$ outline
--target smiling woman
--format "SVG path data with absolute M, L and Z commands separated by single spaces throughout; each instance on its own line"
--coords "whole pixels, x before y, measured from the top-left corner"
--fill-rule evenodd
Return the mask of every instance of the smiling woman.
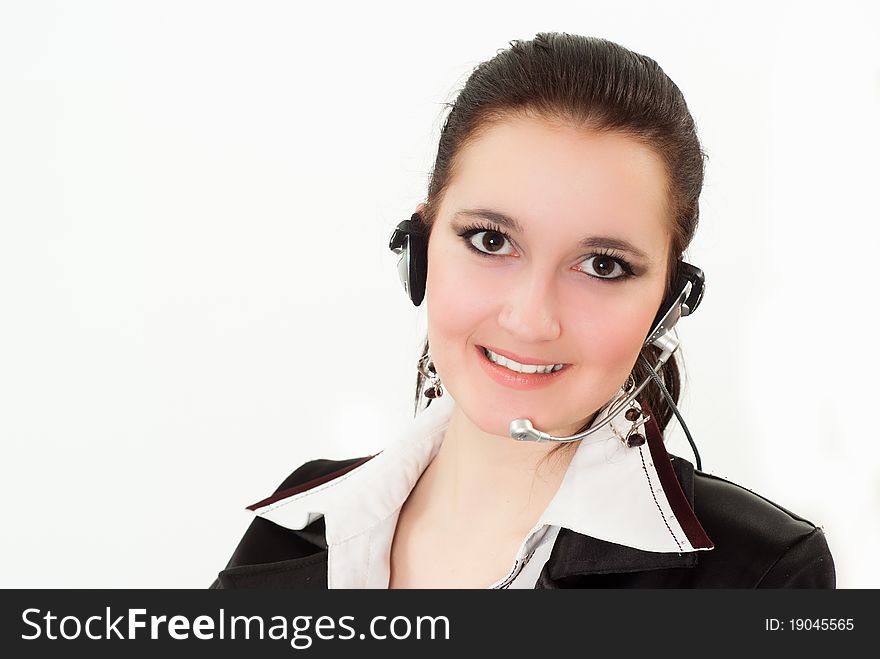
M 663 164 L 648 148 L 619 133 L 597 131 L 538 118 L 516 117 L 495 124 L 460 152 L 455 171 L 432 223 L 428 252 L 427 295 L 430 348 L 433 364 L 458 403 L 455 411 L 488 435 L 505 436 L 511 419 L 528 418 L 537 426 L 565 435 L 585 425 L 628 378 L 665 292 L 670 236 L 664 201 L 666 182 Z M 485 367 L 488 363 L 479 347 L 524 364 L 566 364 L 553 378 L 534 379 L 514 388 L 496 385 L 503 372 L 486 379 L 484 371 L 510 371 Z M 525 450 L 508 442 L 498 445 L 501 451 Z
M 337 588 L 835 587 L 834 565 L 820 527 L 733 483 L 705 473 L 665 450 L 662 434 L 675 410 L 679 389 L 674 323 L 695 309 L 702 293 L 702 272 L 680 260 L 697 227 L 704 159 L 693 121 L 679 89 L 653 60 L 605 40 L 543 32 L 530 41 L 518 41 L 475 69 L 451 107 L 443 129 L 427 197 L 391 237 L 411 302 L 427 302 L 428 334 L 418 366 L 415 421 L 396 442 L 377 455 L 340 461 L 318 460 L 302 465 L 268 498 L 250 507 L 258 514 L 215 587 L 275 586 Z

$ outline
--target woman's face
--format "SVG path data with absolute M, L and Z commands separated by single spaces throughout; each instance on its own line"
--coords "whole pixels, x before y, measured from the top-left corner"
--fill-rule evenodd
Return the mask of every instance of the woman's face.
M 439 376 L 466 416 L 485 433 L 507 436 L 511 419 L 530 418 L 536 428 L 555 434 L 572 434 L 617 392 L 630 373 L 663 297 L 670 237 L 667 215 L 666 174 L 661 160 L 646 147 L 619 133 L 601 133 L 535 118 L 511 118 L 494 125 L 459 153 L 455 173 L 439 208 L 429 241 L 427 286 L 428 332 L 432 358 Z M 565 365 L 552 373 L 522 373 L 535 365 Z M 493 363 L 499 355 L 517 362 Z

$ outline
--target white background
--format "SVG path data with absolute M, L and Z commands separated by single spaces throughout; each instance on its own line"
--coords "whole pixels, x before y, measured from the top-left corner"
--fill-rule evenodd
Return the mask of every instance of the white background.
M 335 2 L 325 7 L 302 2 L 20 2 L 0 3 L 0 585 L 8 587 L 205 587 L 223 567 L 251 518 L 244 506 L 268 495 L 291 470 L 309 458 L 351 458 L 382 450 L 382 435 L 360 438 L 352 428 L 394 429 L 411 418 L 415 359 L 426 318 L 404 298 L 386 239 L 424 197 L 445 107 L 475 65 L 516 39 L 550 29 L 605 37 L 656 59 L 684 92 L 709 158 L 698 236 L 686 256 L 707 273 L 707 295 L 698 313 L 679 324 L 689 383 L 681 404 L 708 471 L 734 480 L 824 527 L 836 562 L 840 587 L 880 587 L 880 469 L 876 333 L 880 47 L 877 3 L 738 2 Z M 672 452 L 693 459 L 678 428 L 667 441 Z

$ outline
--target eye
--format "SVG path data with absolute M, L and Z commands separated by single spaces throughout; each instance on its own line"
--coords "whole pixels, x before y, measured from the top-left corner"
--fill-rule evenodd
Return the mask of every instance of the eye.
M 511 255 L 515 253 L 507 238 L 503 233 L 493 230 L 481 230 L 470 235 L 467 239 L 470 244 L 477 250 L 482 253 L 498 255 Z M 508 243 L 507 251 L 503 251 L 505 243 Z
M 579 263 L 578 269 L 588 275 L 603 279 L 616 279 L 630 275 L 631 271 L 626 264 L 615 258 L 604 254 L 598 254 L 589 257 Z

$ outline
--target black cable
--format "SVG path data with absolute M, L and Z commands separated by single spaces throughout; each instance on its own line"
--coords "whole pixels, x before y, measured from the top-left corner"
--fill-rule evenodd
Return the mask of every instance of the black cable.
M 674 401 L 660 377 L 653 368 L 648 360 L 640 353 L 639 357 L 647 368 L 650 375 L 662 392 L 684 431 L 689 442 L 695 457 L 697 470 L 702 471 L 701 459 L 694 441 L 684 420 L 680 414 Z

